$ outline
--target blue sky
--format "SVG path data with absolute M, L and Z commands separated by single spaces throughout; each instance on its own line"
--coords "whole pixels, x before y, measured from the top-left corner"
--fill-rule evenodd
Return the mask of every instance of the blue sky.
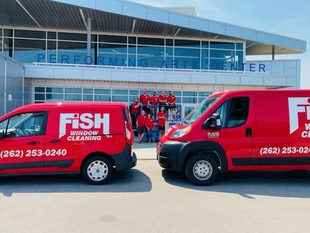
M 310 88 L 310 0 L 237 0 L 235 1 L 229 0 L 159 0 L 132 0 L 130 1 L 157 7 L 195 7 L 197 16 L 222 22 L 255 29 L 263 31 L 277 34 L 307 41 L 307 50 L 304 54 L 290 55 L 276 55 L 274 59 L 301 59 L 301 88 Z M 257 59 L 264 60 L 271 60 L 271 56 L 262 56 Z

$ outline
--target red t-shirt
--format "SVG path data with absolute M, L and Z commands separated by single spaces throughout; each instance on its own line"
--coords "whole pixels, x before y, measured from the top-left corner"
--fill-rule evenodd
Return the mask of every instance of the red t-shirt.
M 136 125 L 139 127 L 144 127 L 146 122 L 146 116 L 140 115 L 139 115 L 136 120 L 137 120 L 138 124 Z
M 169 104 L 175 104 L 176 100 L 176 97 L 173 95 L 170 96 L 170 94 L 167 98 L 168 105 Z
M 134 104 L 133 102 L 131 106 L 133 107 L 131 109 L 132 113 L 136 113 L 139 114 L 140 112 L 140 107 L 135 107 L 139 104 L 137 103 L 134 102 Z
M 140 100 L 143 105 L 149 104 L 150 96 L 146 94 L 142 94 L 141 96 L 140 94 Z
M 167 117 L 166 113 L 162 112 L 159 112 L 157 113 L 158 121 L 157 125 L 160 126 L 165 126 L 166 119 Z M 166 118 L 159 118 L 163 116 Z
M 150 99 L 150 103 L 153 105 L 157 105 L 158 103 L 158 97 L 156 96 L 152 96 Z
M 167 97 L 165 95 L 161 94 L 158 96 L 158 101 L 159 105 L 165 105 L 167 101 Z
M 152 118 L 146 118 L 146 125 L 149 130 L 153 130 L 154 128 L 154 119 Z

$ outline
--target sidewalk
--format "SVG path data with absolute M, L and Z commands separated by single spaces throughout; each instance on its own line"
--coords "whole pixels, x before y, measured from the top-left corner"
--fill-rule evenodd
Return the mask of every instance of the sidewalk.
M 138 160 L 141 159 L 156 159 L 156 147 L 157 143 L 138 143 L 138 139 L 139 138 L 135 137 L 134 147 L 133 150 L 136 154 Z

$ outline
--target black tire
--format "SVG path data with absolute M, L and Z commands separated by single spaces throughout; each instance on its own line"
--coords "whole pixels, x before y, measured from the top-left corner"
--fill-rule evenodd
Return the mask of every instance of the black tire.
M 188 161 L 185 168 L 185 173 L 189 181 L 194 184 L 198 186 L 205 186 L 209 185 L 214 182 L 217 177 L 219 173 L 219 169 L 217 164 L 215 160 L 209 155 L 205 154 L 197 154 L 193 156 L 188 160 Z
M 85 163 L 82 168 L 82 173 L 85 180 L 90 183 L 95 185 L 99 185 L 107 183 L 112 177 L 114 172 L 113 167 L 111 163 L 107 158 L 100 156 L 96 156 L 89 158 Z

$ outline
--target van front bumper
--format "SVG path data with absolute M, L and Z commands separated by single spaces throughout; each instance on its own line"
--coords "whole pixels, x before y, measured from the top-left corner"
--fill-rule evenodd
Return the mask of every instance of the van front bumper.
M 183 163 L 184 147 L 188 144 L 184 142 L 170 141 L 168 141 L 164 143 L 159 142 L 157 146 L 157 159 L 160 166 L 167 169 L 182 172 L 183 170 Z

